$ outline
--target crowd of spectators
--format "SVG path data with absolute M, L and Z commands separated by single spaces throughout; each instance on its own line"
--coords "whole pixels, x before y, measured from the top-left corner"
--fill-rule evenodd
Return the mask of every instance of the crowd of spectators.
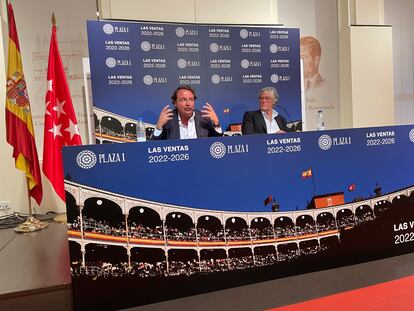
M 174 260 L 169 262 L 169 274 L 170 276 L 183 275 L 187 275 L 187 276 L 200 272 L 200 267 L 199 262 L 195 259 L 191 260 L 183 261 Z
M 127 276 L 136 276 L 141 278 L 162 277 L 184 275 L 188 276 L 196 274 L 205 274 L 223 272 L 230 270 L 243 270 L 253 267 L 274 265 L 278 262 L 291 261 L 303 256 L 315 255 L 330 248 L 329 244 L 324 244 L 320 246 L 316 240 L 302 243 L 299 250 L 295 243 L 279 245 L 277 256 L 274 251 L 266 254 L 261 253 L 257 254 L 233 254 L 227 258 L 205 258 L 201 259 L 195 258 L 183 260 L 176 259 L 174 260 L 170 259 L 168 263 L 164 260 L 155 262 L 139 261 L 132 259 L 130 266 L 125 260 L 114 264 L 113 260 L 91 261 L 86 260 L 85 266 L 82 266 L 81 260 L 71 261 L 71 274 L 75 277 L 85 276 L 93 279 L 104 278 L 113 278 Z
M 337 219 L 338 228 L 343 229 L 341 228 L 353 227 L 355 224 L 355 219 L 353 214 L 345 216 L 343 216 Z
M 125 137 L 127 140 L 136 141 L 137 141 L 137 135 L 136 133 L 128 132 L 129 131 L 125 132 Z
M 199 241 L 201 241 L 206 242 L 204 241 L 211 242 L 220 242 L 225 241 L 224 232 L 224 230 L 223 229 L 214 231 L 212 231 L 208 229 L 200 227 L 197 228 L 197 233 Z
M 284 261 L 291 261 L 296 259 L 299 258 L 300 254 L 300 251 L 297 249 L 290 249 L 283 252 L 279 252 L 279 261 L 283 262 Z
M 114 236 L 119 237 L 126 237 L 127 235 L 125 222 L 121 222 L 119 227 L 113 227 L 105 220 L 95 220 L 91 218 L 83 217 L 83 227 L 84 231 L 101 234 Z
M 129 233 L 132 238 L 143 238 L 159 240 L 163 240 L 164 238 L 163 227 L 161 226 L 155 226 L 154 228 L 146 226 L 144 226 L 141 224 L 137 224 L 133 221 L 129 227 Z
M 320 252 L 320 248 L 318 244 L 314 245 L 309 245 L 302 248 L 300 248 L 300 253 L 302 256 L 315 255 Z
M 256 255 L 255 258 L 255 265 L 258 266 L 268 266 L 277 263 L 277 258 L 275 253 L 270 253 L 272 254 L 262 255 Z
M 288 226 L 286 227 L 275 227 L 275 234 L 276 238 L 291 237 L 296 235 L 296 234 L 295 230 L 293 226 Z
M 321 222 L 317 224 L 318 233 L 319 232 L 323 232 L 333 230 L 337 229 L 336 228 L 336 224 L 334 219 L 332 218 L 327 221 Z
M 271 239 L 274 238 L 274 232 L 273 228 L 269 226 L 270 227 L 258 228 L 250 228 L 251 236 L 253 240 Z
M 317 233 L 316 226 L 314 224 L 306 223 L 305 226 L 296 226 L 296 231 L 297 235 L 302 235 L 313 234 Z
M 166 261 L 162 261 L 160 262 L 151 263 L 147 262 L 135 262 L 131 263 L 131 267 L 130 274 L 132 276 L 137 276 L 143 278 L 152 277 L 163 276 L 167 276 L 167 266 Z
M 229 266 L 230 270 L 243 270 L 254 266 L 254 263 L 253 256 L 244 256 L 240 257 L 232 257 L 228 259 L 229 262 Z
M 371 221 L 374 219 L 373 213 L 367 210 L 368 211 L 364 211 L 362 214 L 358 215 L 355 216 L 356 223 L 359 224 Z
M 200 260 L 201 271 L 207 273 L 223 272 L 228 270 L 229 269 L 228 262 L 226 258 L 215 259 L 211 258 L 212 259 L 208 259 Z
M 181 230 L 177 228 L 171 227 L 166 227 L 165 232 L 166 230 L 167 239 L 171 240 L 186 241 L 196 241 L 196 231 L 194 227 L 190 228 L 187 230 Z
M 248 228 L 234 229 L 226 228 L 225 233 L 228 242 L 229 241 L 239 241 L 250 240 L 250 232 Z
M 236 229 L 230 228 L 225 229 L 221 227 L 216 230 L 212 230 L 200 227 L 191 227 L 186 230 L 174 227 L 165 226 L 165 232 L 167 240 L 202 242 L 246 241 L 253 240 L 264 240 L 269 239 L 299 236 L 337 229 L 334 218 L 329 220 L 315 224 L 306 223 L 305 226 L 294 226 L 279 227 L 249 228 L 245 227 Z M 112 227 L 106 220 L 97 220 L 83 216 L 83 227 L 84 231 L 109 235 L 127 237 L 126 223 L 122 222 L 116 227 Z M 162 224 L 154 227 L 145 226 L 142 224 L 133 222 L 128 225 L 128 233 L 131 238 L 136 238 L 158 240 L 164 240 L 164 232 Z M 355 225 L 354 216 L 352 215 L 340 217 L 338 220 L 338 229 Z M 366 222 L 374 218 L 372 214 L 368 211 L 356 218 L 358 223 Z M 78 216 L 74 221 L 68 224 L 68 230 L 80 230 L 80 217 Z
M 120 138 L 124 139 L 124 135 L 123 131 L 119 132 L 101 125 L 101 134 L 113 137 Z

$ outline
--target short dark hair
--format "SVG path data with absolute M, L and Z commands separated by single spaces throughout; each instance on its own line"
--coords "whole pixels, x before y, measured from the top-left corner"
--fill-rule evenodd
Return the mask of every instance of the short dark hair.
M 174 91 L 171 97 L 172 102 L 174 103 L 177 99 L 177 95 L 178 91 L 183 90 L 187 90 L 191 92 L 192 92 L 193 96 L 194 96 L 194 100 L 198 99 L 197 98 L 195 91 L 191 86 L 187 85 L 179 85 Z

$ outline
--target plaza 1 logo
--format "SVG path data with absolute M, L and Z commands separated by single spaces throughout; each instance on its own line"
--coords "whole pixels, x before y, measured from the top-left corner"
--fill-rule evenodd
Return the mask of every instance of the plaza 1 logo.
M 414 129 L 411 129 L 409 133 L 409 137 L 410 141 L 414 143 Z
M 132 66 L 132 64 L 131 60 L 118 60 L 112 57 L 108 57 L 107 59 L 106 57 L 105 63 L 108 68 L 114 68 L 117 66 Z
M 84 169 L 90 169 L 94 167 L 96 165 L 97 161 L 97 157 L 94 152 L 93 152 L 89 150 L 84 150 L 79 153 L 76 158 L 76 163 L 77 161 L 78 166 Z
M 129 28 L 125 26 L 114 26 L 111 24 L 105 23 L 102 28 L 104 33 L 108 35 L 110 35 L 114 33 L 114 32 L 119 33 L 127 33 L 129 32 Z
M 125 162 L 126 160 L 125 153 L 101 153 L 97 155 L 92 151 L 88 150 L 84 150 L 79 153 L 76 158 L 76 161 L 79 167 L 83 169 L 90 169 L 94 167 L 97 163 L 104 164 L 112 163 Z
M 333 146 L 351 145 L 351 137 L 332 137 L 326 134 L 319 136 L 318 143 L 319 147 L 323 150 L 328 150 Z
M 223 158 L 226 154 L 235 154 L 248 153 L 249 151 L 249 145 L 247 144 L 242 144 L 226 145 L 220 142 L 214 142 L 210 147 L 210 153 L 213 158 L 219 159 Z
M 328 135 L 323 135 L 319 137 L 318 142 L 319 147 L 323 150 L 327 150 L 331 148 L 332 144 L 332 138 Z
M 103 29 L 104 33 L 109 35 L 113 33 L 114 31 L 114 27 L 110 24 L 104 24 Z
M 225 156 L 226 152 L 226 147 L 223 143 L 219 142 L 214 142 L 210 147 L 210 152 L 211 156 L 217 159 L 223 158 Z

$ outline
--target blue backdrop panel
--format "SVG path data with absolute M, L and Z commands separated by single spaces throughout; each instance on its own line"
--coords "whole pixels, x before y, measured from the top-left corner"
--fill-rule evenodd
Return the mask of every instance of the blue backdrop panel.
M 162 141 L 66 147 L 63 153 L 66 180 L 69 238 L 75 307 L 82 309 L 89 307 L 121 308 L 163 300 L 316 270 L 335 267 L 414 251 L 414 195 L 412 157 L 414 150 L 414 126 L 407 126 L 354 129 L 329 131 Z M 307 208 L 314 197 L 326 196 L 326 207 L 321 209 Z M 279 212 L 272 212 L 270 204 L 264 204 L 270 195 L 280 204 Z M 344 194 L 344 202 L 334 207 L 330 195 Z M 303 178 L 303 173 L 312 171 L 311 176 Z
M 231 123 L 241 123 L 244 111 L 258 109 L 257 94 L 263 86 L 275 86 L 281 95 L 279 103 L 288 111 L 288 117 L 282 109 L 280 113 L 290 121 L 301 120 L 301 109 L 299 47 L 299 29 L 267 27 L 244 27 L 213 25 L 163 24 L 128 22 L 88 21 L 88 37 L 94 106 L 116 114 L 134 119 L 142 116 L 145 122 L 156 123 L 159 113 L 164 106 L 171 103 L 170 97 L 173 90 L 180 84 L 188 84 L 195 88 L 199 99 L 195 105 L 199 110 L 205 102 L 210 102 L 214 107 L 224 127 Z
M 389 128 L 342 130 L 325 132 L 291 133 L 283 135 L 261 135 L 218 138 L 214 139 L 150 142 L 139 144 L 91 146 L 66 149 L 64 155 L 66 174 L 79 183 L 93 186 L 125 195 L 165 203 L 201 208 L 231 211 L 264 211 L 263 201 L 270 193 L 279 201 L 282 210 L 304 209 L 314 194 L 312 179 L 301 179 L 301 173 L 311 167 L 317 194 L 345 191 L 346 201 L 352 200 L 356 192 L 347 192 L 348 185 L 356 183 L 358 196 L 368 197 L 373 194 L 375 184 L 380 183 L 384 191 L 392 191 L 412 184 L 412 170 L 402 170 L 396 178 L 394 165 L 384 165 L 394 161 L 403 167 L 409 167 L 413 145 L 407 133 L 408 127 Z M 98 161 L 94 167 L 88 170 L 82 169 L 77 165 L 76 156 L 84 148 L 96 153 Z M 113 153 L 125 155 L 122 162 L 111 163 L 104 157 Z M 365 137 L 377 131 L 392 134 L 384 137 L 369 138 Z M 223 152 L 223 156 L 218 159 L 211 155 L 214 150 Z M 327 151 L 320 148 L 320 143 L 326 144 Z M 375 143 L 381 145 L 367 145 Z

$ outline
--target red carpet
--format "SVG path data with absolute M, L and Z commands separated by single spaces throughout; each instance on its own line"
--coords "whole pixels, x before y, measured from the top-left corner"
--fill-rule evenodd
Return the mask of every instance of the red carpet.
M 269 311 L 346 311 L 354 310 L 357 311 L 410 311 L 414 310 L 414 276 L 408 277 L 363 288 L 349 291 L 308 301 L 287 306 L 266 310 Z

